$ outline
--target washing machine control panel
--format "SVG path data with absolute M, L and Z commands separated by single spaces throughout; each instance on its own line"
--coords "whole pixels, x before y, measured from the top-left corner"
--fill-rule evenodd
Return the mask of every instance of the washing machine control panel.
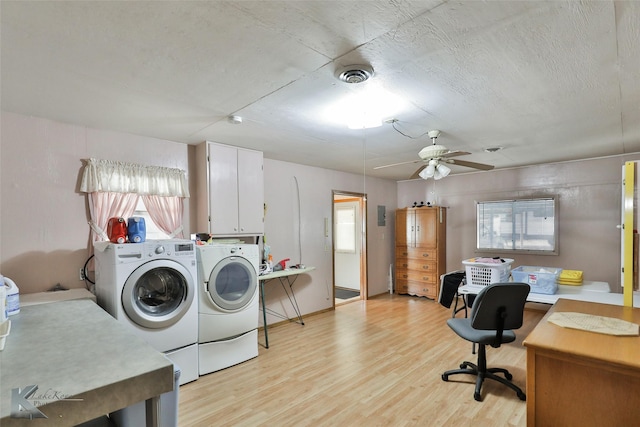
M 146 252 L 148 257 L 161 256 L 188 256 L 195 257 L 195 245 L 193 242 L 181 241 L 147 241 Z

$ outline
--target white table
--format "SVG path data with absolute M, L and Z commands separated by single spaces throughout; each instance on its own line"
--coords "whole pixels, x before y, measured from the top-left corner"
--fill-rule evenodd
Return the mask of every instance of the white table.
M 559 298 L 617 305 L 623 305 L 623 295 L 619 293 L 611 293 L 609 284 L 605 282 L 593 281 L 584 281 L 582 285 L 578 286 L 568 285 L 559 285 L 556 293 L 551 295 L 534 293 L 530 292 L 527 298 L 527 302 L 547 304 L 555 304 Z M 474 295 L 478 294 L 484 287 L 480 285 L 466 285 L 458 287 L 458 294 L 464 296 L 469 294 Z M 635 292 L 634 307 L 640 307 L 640 293 Z
M 278 279 L 284 290 L 296 314 L 298 321 L 301 325 L 304 325 L 301 313 L 294 292 L 293 287 L 298 275 L 306 273 L 315 270 L 315 267 L 306 267 L 304 268 L 290 268 L 258 276 L 259 281 L 263 315 L 263 322 L 265 337 L 265 348 L 269 348 L 268 337 L 268 327 L 266 317 L 267 310 L 265 303 L 265 292 L 264 287 L 267 282 L 274 279 Z M 270 314 L 283 318 L 287 320 L 293 320 L 288 317 L 269 310 Z

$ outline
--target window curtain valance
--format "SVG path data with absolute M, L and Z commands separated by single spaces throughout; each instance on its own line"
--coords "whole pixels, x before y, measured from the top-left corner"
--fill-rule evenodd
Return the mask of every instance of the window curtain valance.
M 100 192 L 133 193 L 144 195 L 169 196 L 186 198 L 190 196 L 185 171 L 180 169 L 154 166 L 148 166 L 131 163 L 89 158 L 84 169 L 80 191 L 88 193 Z

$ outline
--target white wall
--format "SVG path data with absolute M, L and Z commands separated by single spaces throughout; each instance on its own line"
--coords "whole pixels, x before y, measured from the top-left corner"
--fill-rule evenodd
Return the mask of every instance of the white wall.
M 578 161 L 474 173 L 451 175 L 439 181 L 427 180 L 402 181 L 398 183 L 398 207 L 411 206 L 414 201 L 430 201 L 447 207 L 447 271 L 464 268 L 460 261 L 479 255 L 475 250 L 475 201 L 554 195 L 559 195 L 559 255 L 502 255 L 515 259 L 514 266 L 523 265 L 558 267 L 584 271 L 585 280 L 608 282 L 613 291 L 620 291 L 620 230 L 616 227 L 621 221 L 621 168 L 625 161 L 640 158 L 637 154 L 582 161 Z
M 14 279 L 23 293 L 47 291 L 58 283 L 69 288 L 85 287 L 77 274 L 88 258 L 89 238 L 89 216 L 85 194 L 78 192 L 83 168 L 82 160 L 91 157 L 186 169 L 192 197 L 185 207 L 185 235 L 198 232 L 190 227 L 195 210 L 195 174 L 190 174 L 195 164 L 195 147 L 169 141 L 60 123 L 49 120 L 1 112 L 0 177 L 0 273 Z M 393 262 L 393 217 L 388 218 L 386 227 L 377 226 L 376 205 L 385 205 L 388 212 L 394 212 L 396 197 L 396 182 L 369 178 L 357 175 L 265 159 L 265 199 L 268 206 L 264 228 L 275 259 L 291 258 L 294 263 L 299 262 L 298 228 L 298 207 L 294 177 L 298 178 L 300 189 L 302 262 L 318 269 L 307 277 L 301 277 L 295 287 L 303 314 L 330 308 L 332 279 L 331 237 L 324 238 L 324 218 L 331 218 L 332 190 L 368 193 L 368 216 L 369 296 L 387 292 L 388 265 Z M 278 288 L 268 289 L 268 306 L 277 309 L 282 299 Z M 282 307 L 290 314 L 290 307 L 285 297 Z
M 315 266 L 316 270 L 307 275 L 299 276 L 294 287 L 301 310 L 303 314 L 320 311 L 332 307 L 332 230 L 328 237 L 324 237 L 324 218 L 331 218 L 333 202 L 332 190 L 367 194 L 368 283 L 370 296 L 387 292 L 388 270 L 393 258 L 394 237 L 393 220 L 388 218 L 385 227 L 377 227 L 377 205 L 385 205 L 388 211 L 395 210 L 396 194 L 396 182 L 378 179 L 291 163 L 265 159 L 264 165 L 265 177 L 265 201 L 267 208 L 265 219 L 265 237 L 275 261 L 290 257 L 293 264 L 300 262 L 300 246 L 302 250 L 302 263 L 308 266 Z M 273 281 L 266 287 L 267 307 L 290 316 L 294 314 L 288 301 L 277 282 Z M 300 195 L 300 212 L 299 216 L 296 182 L 297 177 Z M 267 318 L 268 323 L 282 320 L 277 318 Z
M 49 120 L 2 112 L 1 120 L 0 193 L 0 273 L 14 279 L 22 293 L 43 292 L 59 283 L 66 288 L 85 287 L 84 282 L 79 280 L 79 271 L 87 259 L 89 243 L 88 211 L 85 194 L 78 191 L 83 168 L 82 160 L 90 157 L 177 168 L 188 170 L 188 147 L 180 143 L 60 123 Z M 185 230 L 189 230 L 189 205 L 185 209 Z

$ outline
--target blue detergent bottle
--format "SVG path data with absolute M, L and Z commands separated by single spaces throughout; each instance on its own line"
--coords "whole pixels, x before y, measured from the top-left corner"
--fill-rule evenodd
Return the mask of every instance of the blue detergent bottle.
M 128 239 L 129 243 L 140 243 L 146 241 L 146 230 L 145 219 L 142 217 L 132 217 L 128 219 L 127 231 Z

